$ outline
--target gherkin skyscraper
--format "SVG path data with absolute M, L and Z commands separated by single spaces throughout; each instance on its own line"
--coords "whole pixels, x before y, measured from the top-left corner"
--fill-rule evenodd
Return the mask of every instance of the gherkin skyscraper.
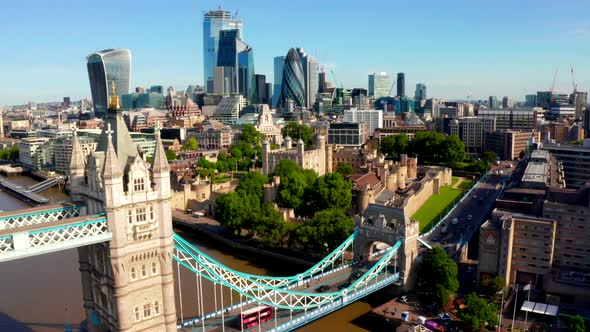
M 286 56 L 283 68 L 283 71 L 281 87 L 281 96 L 279 102 L 283 108 L 287 108 L 289 101 L 292 101 L 294 107 L 301 107 L 305 105 L 305 88 L 303 71 L 300 59 L 297 52 L 294 48 L 291 48 Z

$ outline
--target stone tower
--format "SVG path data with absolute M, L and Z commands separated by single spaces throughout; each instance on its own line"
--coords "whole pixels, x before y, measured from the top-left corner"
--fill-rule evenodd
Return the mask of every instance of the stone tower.
M 118 107 L 118 99 L 115 94 L 111 99 L 103 130 L 100 136 L 97 148 L 84 160 L 77 136 L 74 135 L 70 174 L 71 196 L 86 205 L 88 214 L 104 213 L 108 220 L 108 227 L 113 236 L 111 241 L 79 248 L 80 269 L 82 277 L 84 304 L 90 331 L 176 331 L 176 318 L 172 264 L 173 247 L 171 211 L 170 169 L 159 134 L 156 129 L 156 147 L 151 167 L 145 160 L 142 153 L 132 140 Z

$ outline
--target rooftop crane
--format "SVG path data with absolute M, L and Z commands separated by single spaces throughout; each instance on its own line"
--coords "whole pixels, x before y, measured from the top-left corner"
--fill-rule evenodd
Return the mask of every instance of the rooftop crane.
M 330 70 L 331 74 L 337 87 L 339 86 L 341 91 L 340 92 L 337 97 L 338 99 L 338 105 L 342 105 L 342 102 L 344 91 L 343 83 L 338 81 L 336 78 L 334 71 L 331 68 Z
M 554 101 L 554 88 L 557 74 L 558 70 L 558 68 L 556 68 L 553 81 L 552 86 L 550 90 L 550 97 L 551 105 Z
M 573 66 L 570 65 L 571 70 L 571 74 L 573 87 L 573 94 L 575 95 L 577 91 L 577 83 L 575 81 Z
M 392 93 L 393 89 L 397 82 L 397 80 L 394 80 L 390 88 L 389 92 L 389 96 L 392 96 Z

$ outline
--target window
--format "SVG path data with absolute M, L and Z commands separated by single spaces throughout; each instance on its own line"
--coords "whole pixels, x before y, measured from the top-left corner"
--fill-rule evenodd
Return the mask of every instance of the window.
M 152 262 L 151 266 L 152 270 L 152 274 L 154 274 L 154 275 L 158 273 L 157 264 L 156 262 Z
M 151 204 L 149 207 L 150 215 L 150 220 L 154 220 L 154 208 Z
M 142 178 L 135 178 L 134 181 L 134 191 L 143 191 L 145 190 L 144 179 Z
M 129 209 L 128 212 L 128 220 L 129 224 L 132 224 L 133 222 L 133 214 L 132 209 Z
M 137 278 L 136 271 L 135 267 L 131 267 L 131 280 L 135 280 Z
M 147 271 L 146 266 L 147 265 L 143 264 L 141 266 L 141 271 L 142 277 L 146 277 L 147 275 Z
M 136 220 L 138 223 L 145 222 L 146 220 L 146 208 L 144 207 L 140 207 L 142 208 L 136 208 Z
M 135 319 L 136 322 L 141 320 L 140 309 L 139 307 L 135 307 L 134 309 Z
M 144 312 L 144 318 L 148 318 L 151 317 L 151 305 L 149 304 L 144 304 L 143 308 Z
M 159 310 L 159 303 L 160 302 L 156 301 L 154 303 L 154 315 L 159 315 L 160 311 Z

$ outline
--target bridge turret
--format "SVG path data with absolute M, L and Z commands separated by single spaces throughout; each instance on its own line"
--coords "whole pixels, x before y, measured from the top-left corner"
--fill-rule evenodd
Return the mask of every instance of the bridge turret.
M 72 146 L 72 150 L 70 163 L 69 180 L 71 188 L 79 188 L 84 183 L 85 169 L 86 165 L 85 161 L 85 157 L 78 139 L 76 128 L 73 134 Z
M 111 207 L 124 196 L 123 181 L 123 174 L 118 164 L 118 158 L 112 143 L 112 130 L 109 122 L 107 133 L 108 137 L 107 148 L 103 169 L 104 189 L 104 199 L 105 207 Z
M 158 192 L 161 198 L 170 198 L 170 167 L 166 157 L 165 150 L 162 143 L 159 127 L 157 124 L 155 135 L 156 137 L 156 144 L 153 158 L 152 167 L 152 171 L 154 186 L 155 184 L 154 190 Z

